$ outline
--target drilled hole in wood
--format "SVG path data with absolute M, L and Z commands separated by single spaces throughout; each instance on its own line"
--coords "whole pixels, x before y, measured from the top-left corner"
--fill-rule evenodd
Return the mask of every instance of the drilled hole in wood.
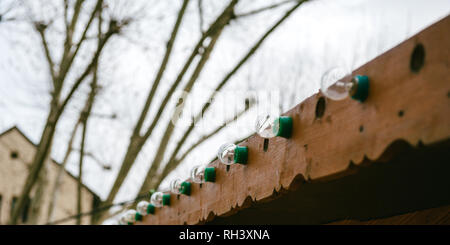
M 403 109 L 402 111 L 401 109 L 398 113 L 399 118 L 400 117 L 403 117 L 404 113 Z
M 228 172 L 230 169 L 230 165 L 226 165 L 226 171 Z
M 324 97 L 320 97 L 317 102 L 315 111 L 316 119 L 317 119 L 321 118 L 324 114 L 326 105 L 325 99 Z
M 425 54 L 425 50 L 423 45 L 419 43 L 419 44 L 416 45 L 412 53 L 411 58 L 410 64 L 410 68 L 413 72 L 418 73 L 423 66 L 424 64 Z
M 10 153 L 12 154 L 10 155 L 11 159 L 17 159 L 18 157 L 18 152 L 14 151 Z
M 202 183 L 200 183 L 199 186 L 200 190 L 202 187 Z
M 450 98 L 450 90 L 447 94 L 447 97 Z
M 359 131 L 362 132 L 364 131 L 364 126 L 362 124 L 359 128 Z
M 304 146 L 306 152 L 308 149 L 308 145 L 306 144 Z
M 424 143 L 420 140 L 417 144 L 417 147 L 425 147 Z
M 178 193 L 177 198 L 178 201 L 180 197 L 180 196 Z
M 265 152 L 267 152 L 269 144 L 269 139 L 264 139 L 263 150 Z

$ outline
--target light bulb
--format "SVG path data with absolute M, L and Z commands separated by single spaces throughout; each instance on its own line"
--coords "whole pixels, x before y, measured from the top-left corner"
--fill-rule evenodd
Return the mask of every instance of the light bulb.
M 369 87 L 369 80 L 367 76 L 359 75 L 353 76 L 349 70 L 342 67 L 334 67 L 326 72 L 322 77 L 321 82 L 321 90 L 324 95 L 329 98 L 333 100 L 340 100 L 344 99 L 349 96 L 354 99 L 362 102 L 368 97 Z
M 104 225 L 121 225 L 120 220 L 114 219 L 112 220 L 101 223 Z
M 162 204 L 163 198 L 163 193 L 161 192 L 154 192 L 151 197 L 151 203 L 156 207 L 161 207 L 164 205 Z
M 257 117 L 255 128 L 257 133 L 262 137 L 265 138 L 270 138 L 275 137 L 278 132 L 279 128 L 279 124 L 274 123 L 277 118 L 270 114 L 265 114 Z
M 179 179 L 174 179 L 176 180 L 172 180 L 170 184 L 171 192 L 175 194 L 181 194 L 190 195 L 191 188 L 191 184 L 188 182 L 184 181 L 184 182 Z
M 196 183 L 203 183 L 205 182 L 204 177 L 204 171 L 205 167 L 201 165 L 199 165 L 192 168 L 191 173 L 191 180 Z
M 341 100 L 346 98 L 350 93 L 354 85 L 352 81 L 351 73 L 346 69 L 342 67 L 334 67 L 329 70 L 322 76 L 321 83 L 321 91 L 329 98 L 335 100 Z
M 259 135 L 264 138 L 272 138 L 278 136 L 286 138 L 290 138 L 292 131 L 292 118 L 285 116 L 277 117 L 270 114 L 265 114 L 258 116 L 256 122 L 255 129 L 258 134 Z
M 137 211 L 142 214 L 144 215 L 149 214 L 154 214 L 154 212 L 155 206 L 146 201 L 142 201 L 137 204 Z
M 135 210 L 131 209 L 131 210 L 126 211 L 124 215 L 122 216 L 124 217 L 123 220 L 129 224 L 131 224 L 135 222 L 136 221 L 141 221 L 142 219 L 142 215 Z
M 177 179 L 170 181 L 170 186 L 172 193 L 177 194 L 181 194 L 181 190 L 180 192 L 181 186 L 181 180 Z
M 156 207 L 161 207 L 164 205 L 169 206 L 170 204 L 170 194 L 165 194 L 161 192 L 154 192 L 152 195 L 150 200 L 152 205 L 153 204 Z
M 124 212 L 123 214 L 120 215 L 119 220 L 119 224 L 122 225 L 126 225 L 129 223 L 126 221 L 126 217 Z
M 193 182 L 201 184 L 201 183 L 210 182 L 215 182 L 215 168 L 213 167 L 208 167 L 201 165 L 197 165 L 199 166 L 195 166 L 191 171 L 191 178 Z
M 221 162 L 226 165 L 230 165 L 234 163 L 247 164 L 248 149 L 247 147 L 243 147 L 230 143 L 228 143 L 223 145 L 219 148 L 218 155 L 218 157 Z

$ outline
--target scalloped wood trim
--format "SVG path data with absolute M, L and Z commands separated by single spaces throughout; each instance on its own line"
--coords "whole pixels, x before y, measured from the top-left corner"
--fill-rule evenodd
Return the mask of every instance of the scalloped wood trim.
M 358 165 L 366 158 L 376 160 L 393 141 L 402 139 L 415 146 L 420 141 L 426 144 L 448 139 L 450 134 L 450 88 L 449 69 L 450 17 L 446 17 L 423 31 L 359 68 L 354 73 L 368 75 L 371 82 L 370 94 L 367 100 L 363 103 L 348 99 L 341 101 L 325 100 L 325 112 L 320 118 L 316 118 L 316 106 L 319 99 L 323 97 L 322 93 L 315 94 L 284 114 L 293 117 L 294 123 L 293 137 L 289 139 L 280 138 L 270 139 L 267 152 L 263 151 L 263 139 L 256 135 L 251 137 L 241 144 L 249 147 L 248 165 L 234 164 L 227 173 L 225 166 L 216 162 L 210 164 L 217 168 L 216 183 L 204 183 L 201 189 L 198 184 L 193 184 L 191 196 L 180 196 L 172 195 L 171 206 L 157 209 L 155 215 L 147 215 L 140 224 L 196 224 L 211 220 L 216 216 L 229 216 L 253 202 L 270 201 L 278 195 L 293 188 L 300 188 L 298 178 L 303 178 L 310 181 L 324 181 L 347 174 L 351 163 Z M 425 47 L 425 62 L 419 72 L 411 72 L 410 63 L 413 50 L 419 43 Z

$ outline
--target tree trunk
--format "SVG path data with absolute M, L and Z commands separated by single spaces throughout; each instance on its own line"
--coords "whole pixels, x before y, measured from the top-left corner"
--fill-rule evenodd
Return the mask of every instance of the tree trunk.
M 43 204 L 45 198 L 45 194 L 47 190 L 48 184 L 48 168 L 49 168 L 48 164 L 45 164 L 40 174 L 37 182 L 35 188 L 36 192 L 35 190 L 33 197 L 30 201 L 30 210 L 28 216 L 28 221 L 25 222 L 29 224 L 35 225 L 39 224 L 39 218 L 41 217 Z
M 58 170 L 57 175 L 54 182 L 52 186 L 53 186 L 51 193 L 52 196 L 48 207 L 47 216 L 47 223 L 51 222 L 53 217 L 54 209 L 56 205 L 59 193 L 59 189 L 62 183 L 62 177 L 70 155 L 72 151 L 73 143 L 77 130 L 81 122 L 81 118 L 80 117 L 75 125 L 70 138 L 68 144 L 65 155 L 63 161 L 59 167 Z
M 141 137 L 141 130 L 156 91 L 158 87 L 170 58 L 173 46 L 177 37 L 178 31 L 185 13 L 189 0 L 184 0 L 183 4 L 178 13 L 177 19 L 173 27 L 169 41 L 167 43 L 166 51 L 157 74 L 154 81 L 143 108 L 132 134 L 126 154 L 122 162 L 121 168 L 117 177 L 104 204 L 104 205 L 108 205 L 112 203 L 127 175 L 138 155 L 144 145 L 146 140 L 152 132 L 154 126 L 153 123 L 147 131 L 147 137 Z M 193 56 L 191 54 L 191 61 L 196 54 L 196 50 Z M 155 119 L 159 118 L 158 114 Z M 189 60 L 186 64 L 190 64 Z
M 233 1 L 227 9 L 226 15 L 224 17 L 219 23 L 220 23 L 214 33 L 208 46 L 205 50 L 201 58 L 192 74 L 191 78 L 185 86 L 184 89 L 185 92 L 190 92 L 195 82 L 198 78 L 204 66 L 209 59 L 211 53 L 224 28 L 229 22 L 229 20 L 233 17 L 234 7 L 237 1 Z M 140 189 L 139 194 L 145 193 L 156 181 L 155 177 L 165 153 L 168 143 L 172 135 L 175 126 L 173 120 L 170 120 L 167 125 L 166 129 L 158 148 L 150 169 Z M 185 104 L 179 105 L 175 111 L 172 119 L 177 117 L 176 113 L 180 113 L 183 109 Z
M 52 108 L 49 113 L 47 121 L 42 134 L 41 139 L 33 160 L 30 171 L 29 176 L 26 181 L 23 188 L 20 196 L 18 199 L 17 205 L 15 205 L 9 224 L 17 224 L 20 213 L 24 208 L 26 204 L 26 199 L 29 195 L 34 184 L 38 178 L 41 170 L 45 162 L 50 153 L 50 149 L 55 131 L 56 124 L 59 118 L 59 114 L 57 110 L 56 105 L 52 105 Z
M 83 188 L 82 181 L 82 174 L 84 159 L 84 153 L 86 136 L 87 124 L 87 118 L 85 118 L 83 122 L 83 127 L 81 143 L 79 161 L 78 183 L 77 188 L 77 214 L 81 214 L 82 212 L 82 186 Z M 81 226 L 82 217 L 78 215 L 76 224 Z

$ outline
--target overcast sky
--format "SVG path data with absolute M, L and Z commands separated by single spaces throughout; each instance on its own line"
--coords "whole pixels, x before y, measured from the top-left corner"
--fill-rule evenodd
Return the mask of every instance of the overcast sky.
M 376 0 L 317 0 L 303 5 L 267 40 L 257 53 L 230 82 L 224 91 L 232 94 L 216 101 L 207 124 L 196 128 L 195 136 L 187 142 L 192 142 L 210 129 L 236 107 L 232 96 L 250 91 L 262 93 L 272 92 L 280 96 L 281 110 L 287 110 L 319 90 L 321 75 L 330 67 L 340 63 L 344 63 L 356 68 L 376 57 L 450 13 L 450 1 L 446 0 Z M 144 26 L 142 35 L 136 37 L 137 42 L 149 46 L 135 45 L 123 40 L 107 53 L 105 60 L 111 60 L 114 70 L 103 76 L 109 84 L 94 111 L 106 114 L 116 113 L 119 119 L 114 121 L 96 119 L 91 122 L 88 149 L 96 153 L 99 158 L 113 167 L 112 171 L 104 171 L 95 163 L 87 164 L 84 173 L 85 183 L 102 197 L 106 197 L 119 168 L 131 131 L 144 100 L 155 70 L 158 66 L 168 32 L 171 19 L 167 17 L 168 21 L 161 24 L 167 26 Z M 35 43 L 37 39 L 23 34 L 28 29 L 0 22 L 0 132 L 16 125 L 34 142 L 38 142 L 48 110 L 48 87 L 41 85 L 48 83 L 43 67 L 42 51 Z M 217 83 L 259 36 L 285 11 L 286 7 L 234 23 L 225 32 L 193 92 L 191 109 L 195 112 Z M 249 135 L 253 129 L 255 112 L 253 112 L 196 149 L 166 180 L 177 178 L 187 178 L 192 165 L 208 163 L 215 155 L 220 145 Z M 118 196 L 117 201 L 132 199 L 140 187 L 162 132 L 160 126 L 144 148 Z M 157 96 L 160 100 L 177 73 L 190 46 L 198 37 L 190 33 L 198 26 L 193 24 L 195 16 L 193 9 L 192 14 L 186 18 L 189 25 L 183 26 L 175 48 L 177 54 L 170 62 L 171 67 Z M 68 114 L 58 127 L 53 157 L 60 162 L 79 104 L 75 102 Z M 174 15 L 181 1 L 176 1 L 175 7 L 162 4 L 159 10 L 150 9 L 152 16 L 168 8 L 167 15 Z M 224 1 L 216 0 L 205 10 L 212 17 L 220 11 Z M 237 9 L 245 13 L 244 7 L 250 9 L 265 5 L 268 1 L 256 1 Z M 76 155 L 68 165 L 69 172 L 77 172 Z M 181 131 L 175 134 L 175 140 L 181 136 Z M 145 42 L 151 35 L 152 41 Z M 152 107 L 152 113 L 157 107 Z M 169 150 L 174 148 L 172 143 Z

